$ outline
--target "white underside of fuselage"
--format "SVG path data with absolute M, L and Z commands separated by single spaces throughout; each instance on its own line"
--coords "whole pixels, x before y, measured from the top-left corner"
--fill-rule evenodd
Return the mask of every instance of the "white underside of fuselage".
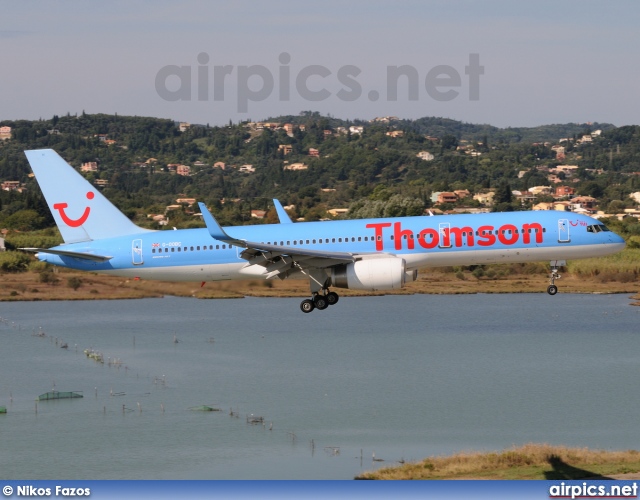
M 505 263 L 521 263 L 539 261 L 567 260 L 599 257 L 615 253 L 624 248 L 624 244 L 591 245 L 543 247 L 470 250 L 443 251 L 409 254 L 401 254 L 397 256 L 404 259 L 408 270 L 424 267 L 432 267 Z M 189 281 L 198 282 L 255 279 L 267 279 L 267 272 L 264 267 L 241 262 L 221 264 L 208 264 L 162 267 L 154 267 L 142 265 L 127 268 L 104 271 L 100 272 L 109 275 L 151 280 L 172 281 Z M 288 276 L 291 278 L 307 278 L 304 274 L 297 272 Z

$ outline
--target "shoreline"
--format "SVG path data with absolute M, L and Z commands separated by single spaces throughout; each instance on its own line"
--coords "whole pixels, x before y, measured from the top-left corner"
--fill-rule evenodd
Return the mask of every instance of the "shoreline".
M 358 475 L 353 479 L 360 480 L 560 480 L 599 479 L 634 480 L 640 478 L 640 452 L 633 450 L 623 450 L 617 451 L 582 448 L 572 448 L 555 445 L 530 443 L 496 452 L 463 452 L 447 456 L 430 457 L 417 461 L 399 465 L 392 465 Z
M 200 282 L 170 282 L 137 280 L 112 276 L 58 269 L 53 282 L 42 283 L 40 273 L 31 272 L 3 275 L 3 286 L 0 290 L 0 301 L 101 300 L 156 298 L 167 296 L 192 297 L 202 299 L 226 299 L 250 297 L 309 297 L 309 292 L 307 280 L 264 281 L 258 280 L 207 282 L 203 287 Z M 421 273 L 416 281 L 408 284 L 402 289 L 378 292 L 342 289 L 334 289 L 343 297 L 423 294 L 428 295 L 527 293 L 546 293 L 548 278 L 544 275 L 533 274 L 521 275 L 511 275 L 497 279 L 478 279 L 465 272 L 461 279 L 454 274 L 438 271 L 426 270 Z M 634 281 L 626 283 L 600 280 L 596 277 L 575 276 L 565 273 L 558 283 L 560 293 L 603 294 L 630 294 L 634 305 L 640 305 L 640 282 Z

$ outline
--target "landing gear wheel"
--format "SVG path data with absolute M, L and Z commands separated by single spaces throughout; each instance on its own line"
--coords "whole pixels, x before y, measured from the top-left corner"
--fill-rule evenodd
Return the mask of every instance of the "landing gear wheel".
M 327 301 L 329 305 L 333 305 L 337 303 L 339 299 L 339 295 L 337 293 L 333 292 L 329 292 L 326 296 Z
M 315 306 L 318 310 L 322 310 L 326 309 L 329 305 L 329 302 L 325 296 L 321 295 L 317 295 L 313 298 L 313 302 Z
M 316 306 L 315 305 L 313 301 L 309 299 L 306 299 L 302 301 L 300 305 L 300 309 L 305 313 L 309 313 L 313 311 Z
M 555 284 L 555 280 L 560 279 L 561 275 L 558 272 L 558 261 L 551 261 L 550 280 L 550 284 L 547 290 L 548 294 L 553 296 L 558 293 L 558 288 Z

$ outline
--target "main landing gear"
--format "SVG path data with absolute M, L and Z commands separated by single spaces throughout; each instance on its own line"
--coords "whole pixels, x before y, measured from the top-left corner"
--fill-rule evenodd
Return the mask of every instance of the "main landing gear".
M 547 293 L 552 296 L 558 293 L 558 288 L 555 284 L 555 280 L 561 278 L 561 276 L 558 272 L 558 268 L 557 266 L 552 264 L 550 276 L 550 284 L 547 289 Z
M 339 299 L 339 295 L 334 292 L 330 292 L 324 288 L 324 294 L 320 293 L 314 293 L 312 299 L 306 299 L 302 301 L 300 305 L 300 309 L 305 313 L 311 313 L 314 309 L 323 310 L 332 305 L 336 304 Z

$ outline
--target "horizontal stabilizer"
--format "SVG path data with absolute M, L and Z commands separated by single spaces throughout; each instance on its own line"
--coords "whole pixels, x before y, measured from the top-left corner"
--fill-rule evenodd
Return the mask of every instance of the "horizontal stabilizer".
M 20 250 L 39 253 L 46 253 L 55 255 L 71 257 L 80 259 L 84 259 L 97 262 L 104 262 L 109 260 L 113 258 L 112 256 L 104 256 L 88 253 L 78 252 L 59 250 L 40 248 L 20 248 Z

